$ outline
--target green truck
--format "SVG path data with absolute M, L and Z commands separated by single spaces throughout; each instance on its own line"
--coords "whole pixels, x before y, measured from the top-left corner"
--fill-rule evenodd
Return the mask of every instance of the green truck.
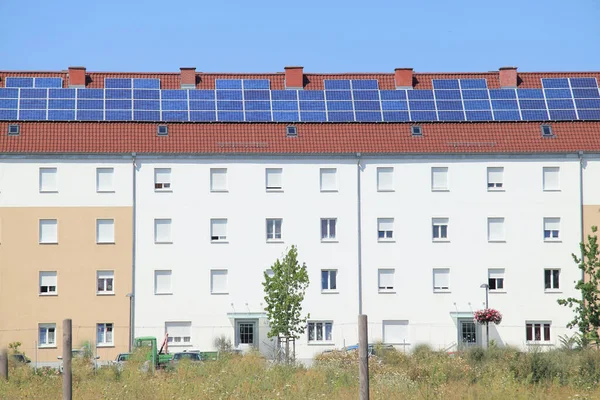
M 165 353 L 166 343 L 166 339 L 163 343 L 159 350 L 156 337 L 146 336 L 148 337 L 139 337 L 135 339 L 134 344 L 135 350 L 140 349 L 146 353 L 145 357 L 147 361 L 149 361 L 153 367 L 153 368 L 158 369 L 163 368 L 168 365 L 172 358 L 172 355 Z

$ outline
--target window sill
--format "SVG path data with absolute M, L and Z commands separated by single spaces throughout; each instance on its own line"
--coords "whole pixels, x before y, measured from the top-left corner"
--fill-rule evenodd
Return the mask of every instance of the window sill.
M 332 341 L 323 341 L 319 342 L 315 341 L 309 341 L 308 340 L 307 345 L 312 346 L 331 346 L 336 344 Z
M 211 244 L 227 244 L 230 242 L 227 240 L 211 240 Z
M 96 292 L 97 296 L 113 296 L 116 294 L 113 292 Z
M 112 344 L 97 344 L 96 347 L 99 348 L 114 348 L 115 346 L 115 345 L 111 343 Z
M 448 243 L 451 241 L 448 239 L 432 239 L 432 242 L 435 243 Z
M 526 341 L 526 345 L 543 346 L 554 346 L 554 344 L 549 342 L 533 341 Z
M 97 242 L 97 245 L 115 245 L 115 244 L 114 240 L 113 242 Z
M 267 238 L 266 243 L 284 243 L 284 241 L 283 240 L 275 239 L 268 239 Z
M 447 289 L 434 289 L 433 293 L 440 293 L 444 294 L 451 293 L 451 290 Z
M 230 191 L 223 189 L 225 190 L 210 190 L 211 193 L 227 193 Z
M 230 293 L 226 292 L 211 292 L 211 295 L 227 295 Z
M 58 242 L 39 242 L 40 245 L 58 245 Z
M 58 193 L 58 190 L 40 190 L 39 194 L 40 193 Z
M 554 294 L 559 293 L 557 294 L 563 293 L 562 290 L 558 289 L 546 289 L 545 288 L 544 293 Z
M 490 289 L 489 292 L 489 294 L 506 294 L 507 292 L 508 291 L 502 290 L 494 290 Z
M 321 189 L 320 191 L 323 193 L 333 193 L 338 192 L 338 189 Z
M 97 193 L 115 193 L 115 190 L 97 190 Z
M 383 289 L 385 290 L 379 289 L 378 292 L 380 294 L 396 294 L 396 291 L 393 289 Z
M 335 290 L 322 290 L 321 293 L 324 294 L 339 294 L 339 291 L 334 289 Z
M 395 192 L 395 190 L 393 189 L 379 189 L 376 191 L 381 192 L 388 193 Z
M 281 188 L 266 188 L 266 192 L 269 193 L 282 193 L 285 191 Z
M 378 243 L 395 243 L 395 240 L 393 239 L 378 239 Z
M 172 241 L 166 242 L 167 241 L 163 242 L 158 242 L 156 241 L 153 243 L 158 244 L 173 244 L 173 243 Z
M 543 189 L 544 192 L 561 192 L 561 189 Z
M 174 191 L 171 189 L 155 189 L 154 191 L 157 193 L 171 193 Z
M 487 191 L 490 192 L 505 192 L 505 189 L 503 188 L 488 188 Z
M 39 296 L 42 297 L 53 297 L 58 296 L 58 293 L 39 293 Z
M 50 345 L 40 345 L 39 344 L 38 349 L 57 349 L 57 346 L 54 344 Z
M 336 239 L 321 239 L 321 243 L 337 243 L 340 242 Z
M 506 240 L 488 240 L 488 243 L 506 243 Z
M 172 292 L 156 293 L 156 292 L 153 294 L 160 296 L 169 296 L 174 294 Z
M 544 239 L 544 243 L 561 243 L 562 241 L 563 240 L 557 239 Z
M 435 192 L 448 192 L 451 190 L 447 189 L 433 189 L 430 191 Z

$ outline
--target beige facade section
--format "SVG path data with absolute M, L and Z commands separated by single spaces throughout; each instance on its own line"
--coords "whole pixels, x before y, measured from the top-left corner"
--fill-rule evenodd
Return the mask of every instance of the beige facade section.
M 114 360 L 117 354 L 128 350 L 130 309 L 127 295 L 131 290 L 132 236 L 132 207 L 29 207 L 25 208 L 0 208 L 0 349 L 12 342 L 22 342 L 21 348 L 29 358 L 40 363 L 58 362 L 57 358 L 62 352 L 62 320 L 71 317 L 73 328 L 73 348 L 79 348 L 86 340 L 91 343 L 101 361 Z M 39 244 L 39 219 L 56 219 L 58 227 L 58 244 Z M 96 219 L 114 219 L 114 244 L 96 244 Z M 39 336 L 39 324 L 56 324 L 56 345 L 47 347 L 36 346 Z M 114 294 L 97 294 L 97 271 L 114 271 Z M 40 294 L 40 275 L 42 271 L 57 272 L 57 295 Z M 96 331 L 98 323 L 113 323 L 113 346 L 96 346 Z
M 600 205 L 584 205 L 583 211 L 584 227 L 584 240 L 587 241 L 587 235 L 592 234 L 591 227 L 596 226 L 600 229 Z

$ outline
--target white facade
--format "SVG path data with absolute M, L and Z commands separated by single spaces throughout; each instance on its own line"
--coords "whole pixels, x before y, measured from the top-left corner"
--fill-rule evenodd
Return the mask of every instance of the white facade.
M 268 355 L 273 351 L 264 314 L 263 272 L 293 244 L 299 247 L 299 259 L 307 264 L 311 281 L 304 304 L 304 311 L 310 314 L 311 328 L 322 340 L 309 340 L 305 335 L 295 343 L 299 359 L 309 359 L 320 351 L 356 344 L 359 295 L 358 174 L 360 178 L 362 312 L 369 316 L 370 342 L 385 340 L 407 349 L 418 343 L 428 343 L 435 348 L 454 350 L 464 338 L 483 344 L 482 327 L 475 327 L 475 338 L 470 332 L 473 311 L 484 308 L 485 290 L 479 286 L 503 275 L 503 289 L 489 290 L 489 306 L 504 313 L 502 324 L 490 327 L 490 338 L 501 344 L 523 347 L 527 345 L 526 324 L 550 323 L 550 337 L 538 340 L 542 344 L 556 344 L 572 317 L 572 310 L 558 305 L 556 299 L 579 295 L 573 288 L 581 273 L 571 259 L 581 239 L 580 162 L 575 155 L 538 157 L 476 156 L 362 158 L 358 172 L 357 158 L 265 157 L 237 158 L 138 158 L 136 219 L 136 286 L 135 335 L 163 336 L 168 326 L 184 326 L 190 337 L 171 343 L 171 351 L 182 349 L 212 350 L 214 338 L 223 334 L 237 345 L 248 340 Z M 543 167 L 559 167 L 559 190 L 544 190 Z M 155 294 L 156 271 L 170 271 L 171 292 Z M 155 243 L 156 220 L 171 220 L 170 241 Z M 336 239 L 321 240 L 321 222 L 323 218 L 336 219 Z M 336 270 L 337 288 L 321 291 L 321 270 Z M 544 218 L 560 218 L 558 238 L 544 237 Z M 545 289 L 545 269 L 560 269 L 560 288 Z M 156 169 L 170 169 L 170 187 L 155 188 Z M 444 276 L 448 289 L 433 290 L 433 269 L 449 270 Z M 267 235 L 267 219 L 281 219 L 281 239 Z M 280 182 L 266 184 L 272 169 L 281 169 Z M 380 220 L 392 227 L 392 235 L 378 233 Z M 434 238 L 432 224 L 446 225 L 443 235 Z M 489 237 L 489 219 L 503 224 Z M 385 270 L 385 288 L 379 289 L 380 270 Z M 394 272 L 390 290 L 389 269 Z

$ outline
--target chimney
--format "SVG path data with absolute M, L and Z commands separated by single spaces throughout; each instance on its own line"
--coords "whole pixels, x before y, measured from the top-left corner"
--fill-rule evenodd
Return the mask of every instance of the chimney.
M 303 89 L 304 78 L 303 75 L 303 66 L 286 66 L 285 69 L 285 89 Z
M 68 86 L 72 88 L 85 88 L 86 84 L 86 67 L 68 67 L 68 77 L 69 81 Z
M 196 89 L 196 67 L 181 67 L 180 69 L 181 85 L 181 89 Z
M 395 83 L 396 89 L 413 89 L 413 68 L 395 68 Z
M 499 70 L 499 79 L 501 88 L 517 88 L 517 67 L 501 67 Z

